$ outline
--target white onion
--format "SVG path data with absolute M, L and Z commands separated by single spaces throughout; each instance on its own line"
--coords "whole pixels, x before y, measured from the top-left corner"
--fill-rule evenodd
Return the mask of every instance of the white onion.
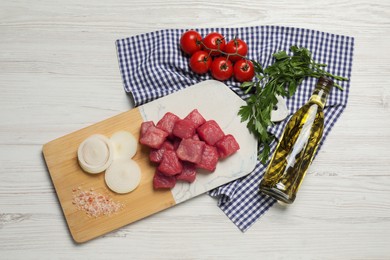
M 132 158 L 135 154 L 137 150 L 138 144 L 137 140 L 136 139 L 130 132 L 126 131 L 118 131 L 113 134 L 110 139 L 112 143 L 114 150 L 114 159 L 117 160 L 117 159 Z
M 105 173 L 105 181 L 109 189 L 117 193 L 123 194 L 124 193 L 128 193 L 132 191 L 137 188 L 141 180 L 141 170 L 138 164 L 134 160 L 130 159 L 122 159 L 120 160 L 114 160 L 108 168 Z
M 94 134 L 89 137 L 83 141 L 80 145 L 78 149 L 78 158 L 79 164 L 84 171 L 89 173 L 96 174 L 104 171 L 109 167 L 113 160 L 113 150 L 112 145 L 109 139 L 102 135 L 98 134 Z

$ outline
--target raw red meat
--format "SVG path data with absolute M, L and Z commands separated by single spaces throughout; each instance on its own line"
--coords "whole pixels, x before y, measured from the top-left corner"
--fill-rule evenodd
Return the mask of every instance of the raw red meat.
M 155 163 L 160 163 L 162 159 L 163 155 L 166 150 L 174 150 L 174 146 L 173 145 L 170 141 L 166 140 L 162 145 L 160 149 L 152 149 L 149 154 L 149 160 Z
M 196 167 L 204 169 L 212 172 L 213 171 L 215 170 L 219 159 L 219 156 L 218 151 L 216 147 L 212 146 L 206 144 L 204 148 L 201 160 L 197 165 L 196 163 Z
M 196 126 L 192 121 L 188 120 L 177 120 L 175 124 L 172 131 L 173 135 L 182 139 L 187 138 L 191 138 L 196 132 Z
M 183 162 L 183 169 L 181 173 L 177 175 L 176 174 L 176 179 L 179 180 L 185 181 L 191 183 L 195 181 L 196 177 L 196 166 L 192 163 L 187 162 Z
M 202 155 L 205 144 L 203 141 L 199 141 L 195 140 L 188 138 L 190 139 L 184 139 L 181 141 L 179 146 L 176 151 L 178 158 L 184 161 L 187 161 L 195 163 L 199 163 L 202 157 Z
M 241 148 L 240 147 L 235 138 L 231 134 L 227 134 L 229 135 L 226 135 L 220 140 L 216 143 L 216 146 L 218 150 L 219 154 L 221 158 L 225 158 L 231 155 Z
M 152 121 L 144 121 L 146 122 L 142 122 L 141 125 L 141 129 L 140 134 L 141 132 L 141 138 L 144 135 L 150 126 L 155 126 L 154 122 Z
M 204 140 L 207 144 L 212 145 L 213 145 L 218 141 L 223 138 L 225 134 L 224 133 L 216 121 L 212 120 L 208 120 L 204 124 L 197 128 L 197 132 L 201 140 Z
M 173 140 L 174 151 L 175 149 L 176 151 L 179 146 L 181 141 L 181 139 L 180 138 L 175 137 Z
M 161 129 L 165 131 L 169 134 L 169 137 L 172 137 L 172 131 L 176 122 L 179 120 L 180 120 L 180 118 L 174 114 L 169 112 L 167 112 L 158 122 L 156 126 Z
M 216 121 L 212 120 L 206 121 L 197 109 L 193 109 L 184 119 L 181 119 L 173 113 L 168 112 L 160 119 L 156 125 L 151 121 L 143 122 L 141 125 L 140 143 L 152 148 L 149 155 L 150 161 L 158 164 L 153 180 L 153 187 L 156 189 L 169 189 L 175 186 L 177 180 L 190 183 L 195 182 L 197 171 L 201 169 L 211 172 L 215 171 L 218 162 L 220 158 L 226 158 L 240 149 L 239 145 L 234 137 L 230 134 L 226 135 Z
M 158 149 L 160 148 L 166 139 L 168 135 L 168 133 L 152 125 L 148 127 L 148 128 L 144 135 L 142 135 L 140 139 L 140 143 L 145 145 L 151 148 Z
M 176 177 L 174 176 L 168 176 L 156 170 L 156 171 L 153 178 L 153 185 L 154 189 L 168 189 L 173 188 L 176 184 Z
M 191 111 L 184 119 L 186 119 L 190 120 L 194 123 L 196 128 L 200 126 L 201 125 L 206 122 L 206 121 L 202 115 L 201 115 L 197 109 L 195 109 Z
M 163 155 L 161 162 L 158 167 L 158 170 L 162 173 L 166 175 L 172 176 L 177 174 L 181 172 L 183 168 L 181 163 L 178 158 L 175 152 L 175 151 L 170 150 L 166 150 Z
M 198 135 L 196 133 L 193 137 L 192 135 L 192 139 L 195 140 L 200 141 L 200 139 Z

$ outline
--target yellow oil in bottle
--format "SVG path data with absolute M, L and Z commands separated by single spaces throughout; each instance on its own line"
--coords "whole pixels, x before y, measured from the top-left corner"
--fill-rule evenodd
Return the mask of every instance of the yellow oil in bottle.
M 315 89 L 309 101 L 292 116 L 286 126 L 263 178 L 260 184 L 260 191 L 263 193 L 273 197 L 279 201 L 290 204 L 295 200 L 297 192 L 313 159 L 322 137 L 324 125 L 324 115 L 323 111 L 329 92 L 333 85 L 333 81 L 329 78 L 321 77 L 318 81 Z

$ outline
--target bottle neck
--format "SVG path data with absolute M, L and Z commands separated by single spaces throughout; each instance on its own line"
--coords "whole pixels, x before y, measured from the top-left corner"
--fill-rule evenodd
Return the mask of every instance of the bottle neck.
M 322 108 L 324 108 L 325 105 L 330 91 L 333 85 L 333 83 L 332 81 L 326 82 L 325 83 L 320 79 L 317 83 L 316 87 L 313 92 L 311 97 L 310 98 L 309 103 L 314 103 L 318 105 Z

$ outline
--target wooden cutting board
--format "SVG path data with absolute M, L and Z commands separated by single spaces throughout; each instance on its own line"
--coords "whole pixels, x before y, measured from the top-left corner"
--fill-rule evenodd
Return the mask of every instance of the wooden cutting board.
M 248 131 L 245 124 L 240 122 L 240 117 L 236 115 L 239 109 L 245 102 L 221 82 L 210 80 L 192 86 L 151 102 L 56 139 L 43 146 L 43 154 L 55 189 L 73 239 L 77 242 L 84 242 L 109 232 L 204 193 L 212 189 L 246 175 L 255 168 L 257 153 L 257 141 Z M 130 131 L 138 140 L 141 122 L 151 120 L 156 122 L 167 112 L 173 112 L 182 118 L 195 108 L 207 119 L 213 119 L 219 123 L 225 134 L 233 134 L 240 145 L 240 150 L 230 157 L 219 162 L 216 171 L 210 174 L 198 173 L 195 182 L 191 184 L 180 182 L 171 190 L 154 190 L 152 183 L 155 167 L 148 159 L 149 149 L 139 144 L 137 153 L 133 159 L 139 164 L 142 172 L 141 182 L 137 189 L 130 193 L 120 195 L 110 191 L 104 181 L 104 173 L 93 175 L 83 172 L 77 161 L 77 148 L 83 140 L 93 134 L 102 134 L 109 137 L 115 132 L 121 130 Z M 95 192 L 110 196 L 115 202 L 119 202 L 124 205 L 123 209 L 113 215 L 94 217 L 89 216 L 83 211 L 79 210 L 72 203 L 73 191 L 79 189 L 88 191 L 92 188 Z

